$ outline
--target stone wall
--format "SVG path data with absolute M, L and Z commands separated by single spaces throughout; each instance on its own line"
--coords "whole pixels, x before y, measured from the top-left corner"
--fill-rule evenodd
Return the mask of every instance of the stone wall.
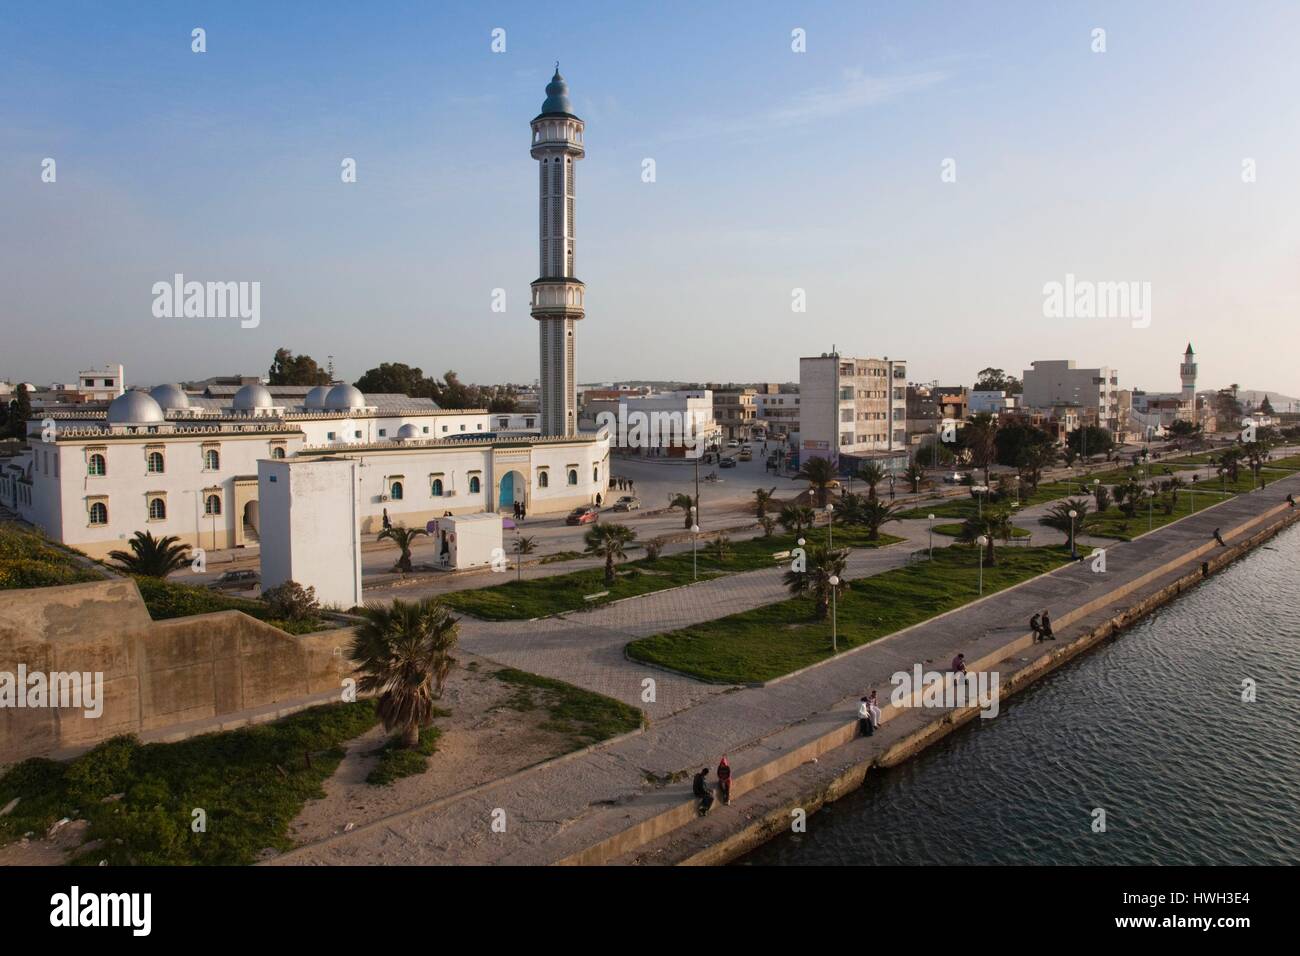
M 81 708 L 0 708 L 0 764 L 83 749 L 119 733 L 145 733 L 178 724 L 203 721 L 337 690 L 350 670 L 341 649 L 352 636 L 346 629 L 295 637 L 235 610 L 153 622 L 133 580 L 125 579 L 56 587 L 0 592 L 0 673 L 16 674 L 21 663 L 28 672 L 87 672 L 103 674 L 102 714 L 89 718 Z

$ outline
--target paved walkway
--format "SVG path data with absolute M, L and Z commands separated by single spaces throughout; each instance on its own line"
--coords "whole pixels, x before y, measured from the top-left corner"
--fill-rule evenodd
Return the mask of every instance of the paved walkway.
M 1288 492 L 1300 493 L 1300 474 L 1273 482 L 1265 492 L 1241 495 L 1128 543 L 1111 543 L 1105 575 L 1092 572 L 1088 561 L 1074 564 L 766 686 L 714 694 L 634 735 L 497 783 L 446 805 L 417 808 L 286 854 L 272 864 L 364 863 L 369 864 L 543 864 L 562 859 L 686 801 L 689 790 L 679 776 L 701 766 L 713 766 L 725 752 L 739 774 L 851 720 L 854 700 L 869 686 L 888 691 L 889 675 L 919 662 L 941 667 L 959 649 L 974 660 L 1024 633 L 1029 615 L 1048 606 L 1059 620 L 1070 610 L 1101 601 L 1119 585 L 1134 581 L 1167 562 L 1180 560 L 1210 540 L 1213 528 L 1229 529 L 1278 505 Z M 635 631 L 653 625 L 605 622 Z M 865 557 L 884 562 L 891 548 Z M 727 611 L 715 607 L 704 610 L 714 617 Z M 696 610 L 685 606 L 678 613 L 689 618 Z M 1160 587 L 1157 580 L 1146 585 L 1140 593 Z M 611 606 L 599 613 L 621 613 Z

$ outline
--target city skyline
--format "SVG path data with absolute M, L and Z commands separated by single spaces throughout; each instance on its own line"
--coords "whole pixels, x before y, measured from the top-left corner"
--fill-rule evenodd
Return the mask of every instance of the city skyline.
M 955 5 L 938 17 L 894 11 L 760 9 L 740 22 L 725 10 L 702 14 L 687 31 L 643 10 L 557 29 L 524 6 L 481 16 L 468 9 L 402 12 L 417 27 L 397 36 L 386 19 L 332 10 L 258 15 L 239 5 L 217 12 L 184 8 L 127 33 L 90 7 L 56 12 L 50 28 L 20 14 L 4 41 L 7 113 L 0 190 L 14 217 L 4 242 L 8 318 L 18 331 L 0 375 L 43 383 L 119 360 L 133 383 L 264 373 L 277 346 L 334 361 L 346 381 L 381 362 L 408 362 L 436 375 L 452 367 L 467 381 L 532 381 L 536 376 L 526 331 L 535 181 L 522 145 L 556 58 L 597 147 L 584 165 L 579 274 L 593 285 L 576 380 L 794 381 L 799 357 L 831 350 L 905 358 L 918 379 L 964 382 L 991 364 L 1018 376 L 1036 358 L 1116 366 L 1124 386 L 1176 392 L 1174 358 L 1196 340 L 1203 390 L 1231 385 L 1298 395 L 1300 382 L 1285 349 L 1260 349 L 1259 340 L 1288 334 L 1298 300 L 1294 262 L 1300 238 L 1282 216 L 1300 195 L 1280 174 L 1300 153 L 1284 38 L 1297 12 L 1268 4 L 1249 22 L 1186 21 L 1176 49 L 1163 34 L 1171 8 L 1100 7 L 1075 14 L 1019 11 L 1014 34 Z M 178 273 L 209 281 L 261 282 L 262 319 L 255 329 L 224 319 L 156 319 L 151 286 Z M 1136 318 L 1045 318 L 1044 285 L 1077 278 L 1092 283 L 1149 283 L 1149 325 Z M 207 52 L 191 52 L 192 27 L 206 29 Z M 341 182 L 340 162 L 356 159 L 357 182 Z M 93 37 L 83 61 L 50 73 Z M 57 181 L 41 182 L 43 159 L 57 161 Z M 806 31 L 806 53 L 791 50 L 793 29 Z M 493 29 L 505 29 L 505 52 L 492 53 Z M 1106 29 L 1105 53 L 1091 50 L 1095 28 Z M 804 290 L 807 312 L 791 311 L 793 291 Z M 1243 182 L 1244 160 L 1256 162 L 1257 181 Z M 505 312 L 492 312 L 495 289 L 505 290 Z M 654 159 L 655 182 L 643 182 L 644 160 Z

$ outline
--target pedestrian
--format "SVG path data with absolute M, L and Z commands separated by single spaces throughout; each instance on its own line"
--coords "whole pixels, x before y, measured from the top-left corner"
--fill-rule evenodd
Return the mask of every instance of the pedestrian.
M 520 520 L 522 521 L 526 519 L 526 505 L 524 502 L 520 502 L 519 506 L 520 512 Z
M 878 702 L 877 692 L 873 689 L 869 694 L 867 704 L 871 719 L 873 729 L 879 727 L 881 719 L 881 711 Z
M 392 527 L 390 519 L 386 507 L 382 511 L 382 526 L 386 531 Z
M 1290 507 L 1295 508 L 1296 504 L 1293 494 L 1289 494 L 1285 497 Z
M 1040 627 L 1040 634 L 1041 640 L 1055 640 L 1049 612 L 1045 609 L 1042 613 L 1042 617 Z
M 950 670 L 954 673 L 964 675 L 967 673 L 964 653 L 960 652 L 952 659 Z
M 1033 636 L 1033 642 L 1036 643 L 1042 640 L 1040 619 L 1041 615 L 1036 612 L 1031 618 L 1029 623 Z
M 707 768 L 703 768 L 693 777 L 693 794 L 699 800 L 698 811 L 700 816 L 706 815 L 715 800 L 710 792 L 706 779 L 709 772 Z
M 717 771 L 719 790 L 719 794 L 723 804 L 729 806 L 731 803 L 731 793 L 732 773 L 726 755 L 723 755 L 718 766 Z
M 860 700 L 858 711 L 858 722 L 859 736 L 871 736 L 874 731 L 874 727 L 871 717 L 868 696 L 863 696 Z
M 1226 545 L 1220 534 L 1220 529 L 1216 527 L 1213 532 L 1213 536 L 1218 544 L 1221 546 L 1226 546 Z
M 634 481 L 629 479 L 627 482 L 628 491 L 634 493 Z

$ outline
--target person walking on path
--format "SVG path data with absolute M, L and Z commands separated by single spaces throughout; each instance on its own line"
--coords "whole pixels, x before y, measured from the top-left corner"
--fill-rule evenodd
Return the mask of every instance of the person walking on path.
M 864 696 L 860 700 L 858 711 L 858 720 L 859 736 L 871 736 L 874 731 L 874 727 L 871 717 L 868 697 Z
M 382 511 L 382 526 L 385 531 L 392 527 L 391 522 L 386 507 Z
M 1040 625 L 1040 630 L 1041 640 L 1055 640 L 1055 636 L 1052 629 L 1049 611 L 1045 609 L 1042 613 L 1042 617 Z
M 723 755 L 717 769 L 717 773 L 720 797 L 724 805 L 731 806 L 731 791 L 732 773 L 726 755 Z
M 706 779 L 709 772 L 707 768 L 703 768 L 693 777 L 693 794 L 699 800 L 698 811 L 700 816 L 706 815 L 715 800 L 710 792 Z

